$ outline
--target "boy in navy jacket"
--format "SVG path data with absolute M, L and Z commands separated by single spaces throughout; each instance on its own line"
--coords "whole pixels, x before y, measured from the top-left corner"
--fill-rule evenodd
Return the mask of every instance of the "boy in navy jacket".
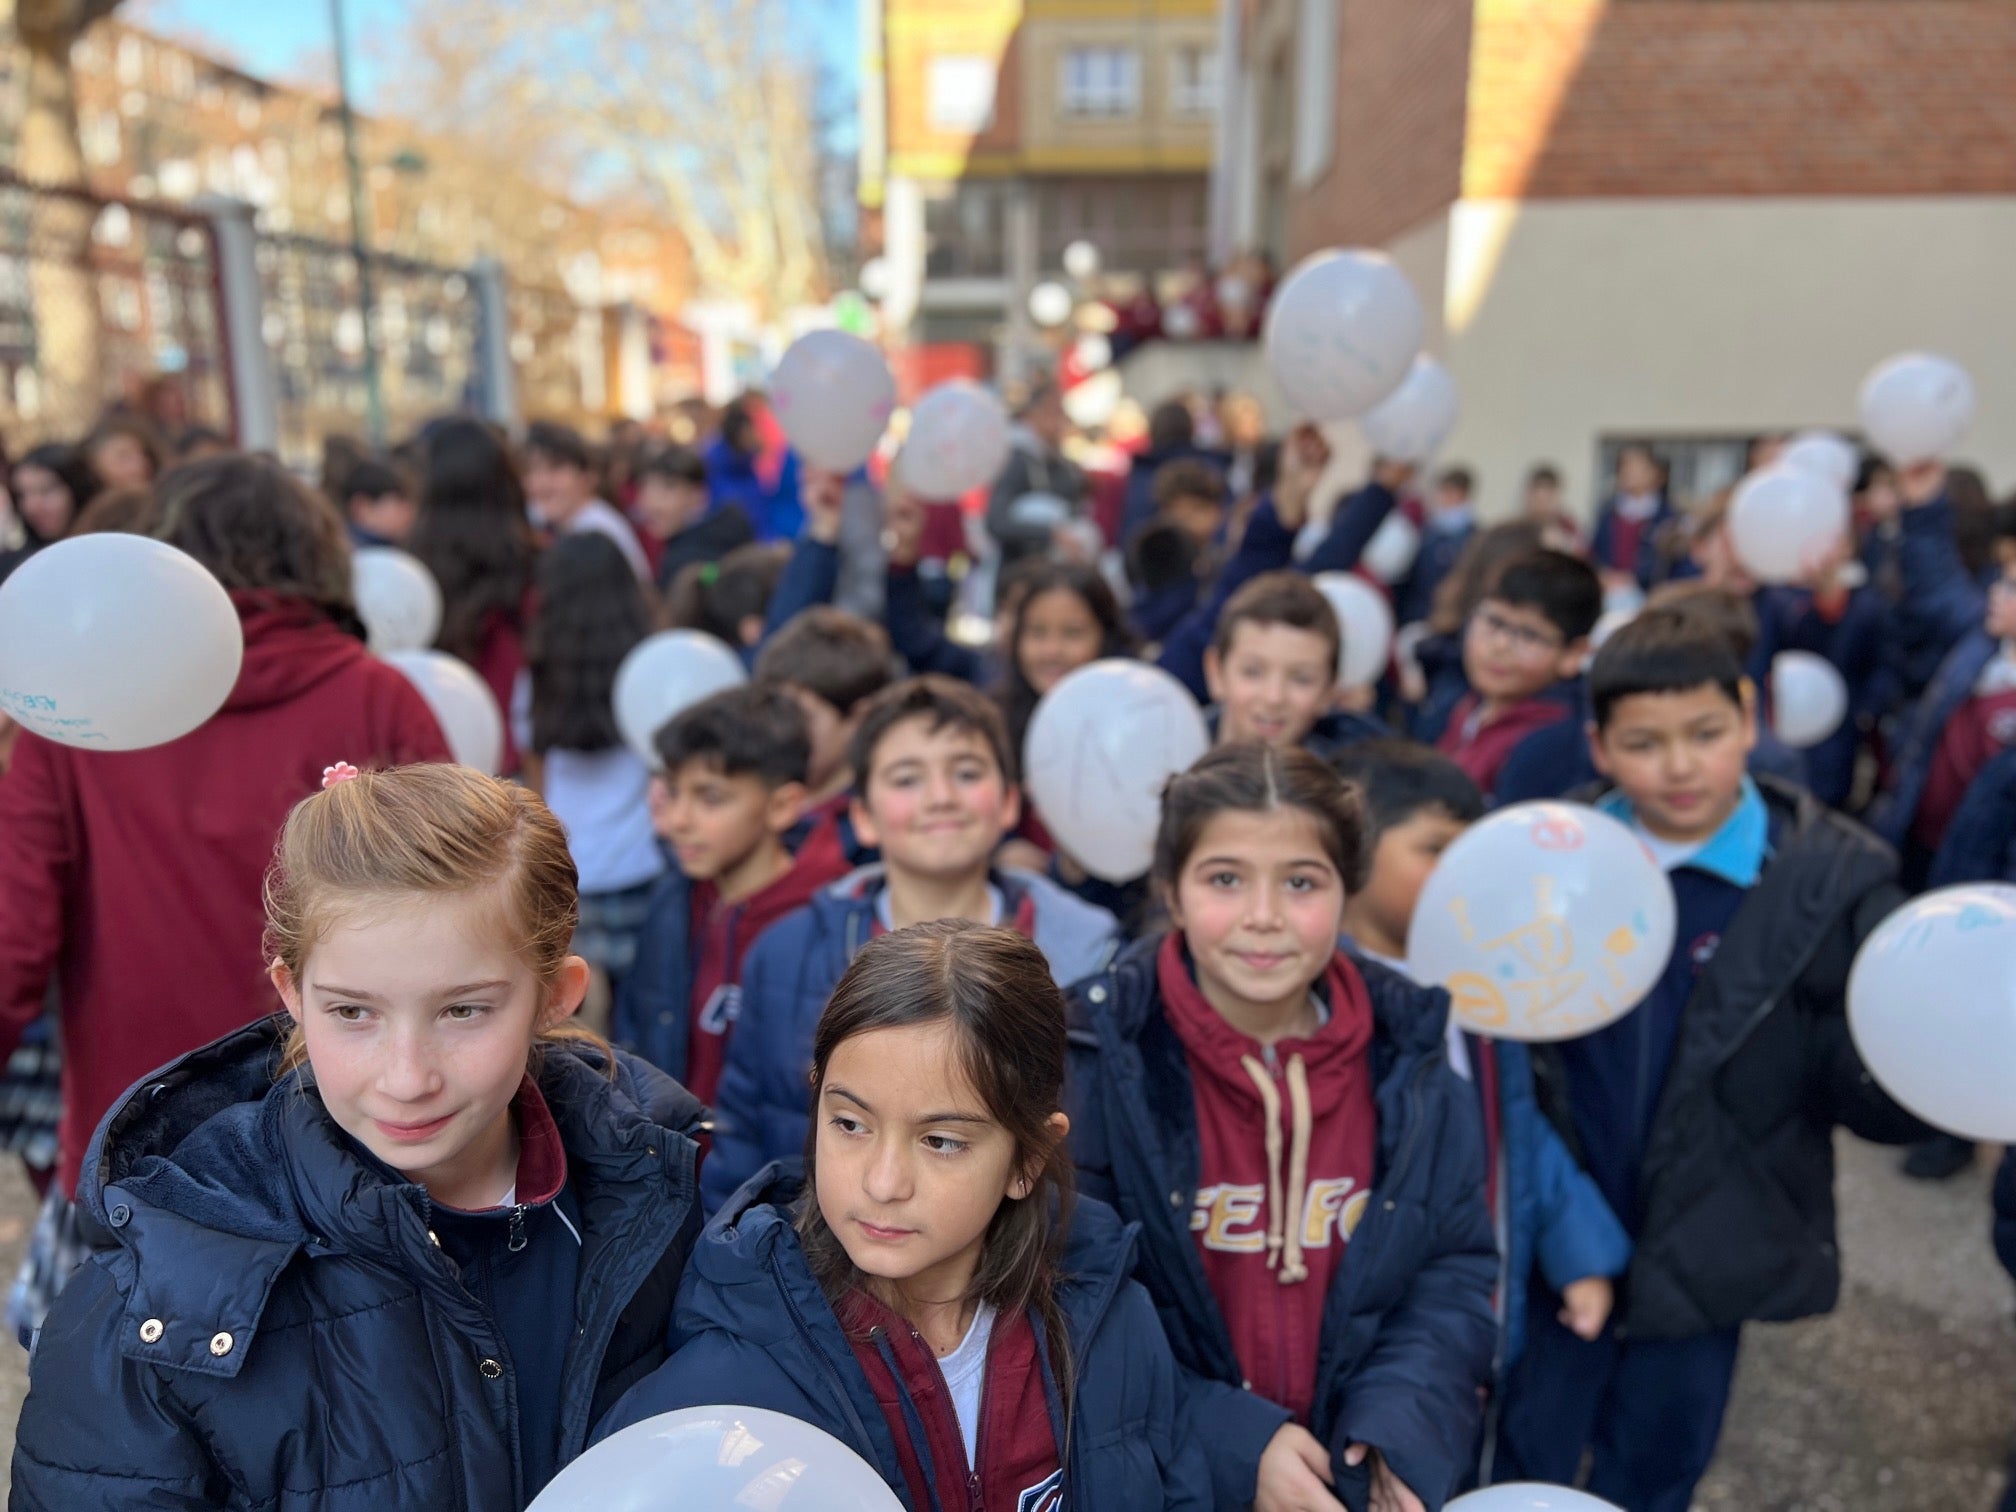
M 1355 713 L 1334 711 L 1342 633 L 1333 607 L 1307 577 L 1295 571 L 1276 571 L 1251 579 L 1225 605 L 1204 660 L 1205 679 L 1213 701 L 1206 717 L 1216 744 L 1255 740 L 1282 747 L 1300 745 L 1323 758 L 1357 741 L 1387 733 L 1375 721 Z
M 1611 788 L 1596 806 L 1631 826 L 1669 873 L 1679 914 L 1673 957 L 1648 998 L 1624 1018 L 1581 1039 L 1533 1050 L 1543 1105 L 1562 1108 L 1562 1131 L 1635 1241 L 1613 1326 L 1590 1342 L 1534 1309 L 1526 1349 L 1509 1378 L 1497 1478 L 1568 1483 L 1593 1446 L 1592 1493 L 1639 1512 L 1683 1512 L 1715 1449 L 1745 1320 L 1790 1320 L 1831 1310 L 1839 1290 L 1832 1197 L 1832 1126 L 1840 1122 L 1864 1137 L 1902 1143 L 1924 1131 L 1877 1088 L 1853 1048 L 1842 1009 L 1848 972 L 1859 946 L 1900 899 L 1894 855 L 1872 836 L 1798 791 L 1744 772 L 1755 737 L 1755 698 L 1727 641 L 1670 612 L 1651 609 L 1608 641 L 1590 669 L 1591 745 Z
M 931 919 L 963 917 L 1019 929 L 1043 949 L 1060 984 L 1094 971 L 1111 955 L 1118 933 L 1112 916 L 1031 873 L 992 870 L 992 853 L 1019 820 L 1020 799 L 1005 731 L 997 705 L 968 685 L 936 675 L 908 680 L 882 692 L 864 709 L 851 756 L 859 784 L 851 807 L 854 827 L 884 858 L 830 886 L 769 930 L 751 952 L 742 981 L 741 1025 L 730 1045 L 718 1092 L 716 1144 L 703 1168 L 703 1200 L 710 1213 L 769 1161 L 794 1157 L 804 1149 L 813 1030 L 827 998 L 862 945 L 875 935 Z

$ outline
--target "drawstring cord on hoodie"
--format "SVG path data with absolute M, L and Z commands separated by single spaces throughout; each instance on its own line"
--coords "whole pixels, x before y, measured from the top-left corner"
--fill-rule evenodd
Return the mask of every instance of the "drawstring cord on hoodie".
M 1268 1163 L 1268 1201 L 1267 1266 L 1277 1270 L 1277 1280 L 1284 1285 L 1299 1283 L 1310 1274 L 1303 1259 L 1302 1211 L 1307 1198 L 1307 1172 L 1312 1123 L 1312 1111 L 1306 1067 L 1300 1053 L 1291 1056 L 1286 1069 L 1291 1127 L 1288 1184 L 1285 1204 L 1282 1182 L 1281 1097 L 1268 1070 L 1254 1056 L 1242 1056 L 1240 1062 L 1259 1093 L 1266 1123 L 1265 1140 Z

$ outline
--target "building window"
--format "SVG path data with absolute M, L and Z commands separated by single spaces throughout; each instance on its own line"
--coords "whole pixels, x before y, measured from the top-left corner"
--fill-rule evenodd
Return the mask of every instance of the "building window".
M 1330 164 L 1336 125 L 1335 88 L 1339 45 L 1338 0 L 1301 0 L 1295 46 L 1297 50 L 1294 104 L 1292 175 L 1297 184 L 1306 184 L 1324 175 Z
M 1121 47 L 1088 47 L 1068 49 L 1061 61 L 1061 107 L 1068 115 L 1115 118 L 1133 116 L 1139 111 L 1141 86 L 1140 58 L 1136 49 Z
M 931 57 L 927 66 L 927 116 L 930 127 L 935 131 L 978 134 L 992 125 L 995 101 L 996 67 L 994 59 L 979 55 Z
M 1219 106 L 1218 54 L 1214 47 L 1183 46 L 1176 49 L 1172 58 L 1171 106 L 1176 115 L 1203 116 L 1215 114 Z
M 146 52 L 144 44 L 137 36 L 127 35 L 120 38 L 116 54 L 115 69 L 118 83 L 129 86 L 139 85 L 145 77 Z

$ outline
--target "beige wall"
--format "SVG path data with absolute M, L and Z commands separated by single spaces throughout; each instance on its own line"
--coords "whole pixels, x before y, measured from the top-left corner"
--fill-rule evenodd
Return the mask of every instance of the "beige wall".
M 1924 198 L 1458 202 L 1443 222 L 1442 292 L 1435 292 L 1435 228 L 1423 228 L 1392 246 L 1431 309 L 1440 302 L 1446 327 L 1438 345 L 1462 389 L 1463 417 L 1443 456 L 1476 468 L 1487 514 L 1510 510 L 1525 467 L 1542 458 L 1563 467 L 1570 504 L 1586 508 L 1599 481 L 1592 477 L 1598 438 L 1606 433 L 1733 434 L 1810 425 L 1855 426 L 1857 389 L 1868 368 L 1894 352 L 1915 347 L 1942 352 L 1968 367 L 1977 385 L 1981 413 L 1963 452 L 2002 494 L 2016 485 L 2016 196 Z
M 1134 19 L 1030 19 L 1022 34 L 1022 151 L 1024 164 L 1035 169 L 1105 166 L 1106 154 L 1125 155 L 1115 166 L 1178 166 L 1202 168 L 1208 164 L 1216 120 L 1210 113 L 1177 115 L 1172 106 L 1174 56 L 1178 47 L 1216 48 L 1217 24 L 1207 13 L 1194 19 L 1164 17 L 1147 26 Z M 1066 116 L 1060 106 L 1062 57 L 1071 47 L 1130 46 L 1142 54 L 1141 110 L 1131 118 L 1113 119 Z

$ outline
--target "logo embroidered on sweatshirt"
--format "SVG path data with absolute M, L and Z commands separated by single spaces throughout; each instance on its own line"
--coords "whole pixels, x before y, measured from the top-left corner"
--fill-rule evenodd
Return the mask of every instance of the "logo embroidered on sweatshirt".
M 1992 714 L 1987 723 L 1987 735 L 1997 746 L 2008 746 L 2016 743 L 2016 708 L 2003 708 Z
M 1062 1505 L 1063 1473 L 1061 1469 L 1053 1472 L 1040 1483 L 1022 1492 L 1017 1500 L 1017 1512 L 1056 1512 Z
M 703 1032 L 715 1035 L 724 1035 L 739 1016 L 742 995 L 740 985 L 729 983 L 716 988 L 704 1005 L 698 1017 L 698 1027 Z
M 1223 1253 L 1259 1253 L 1267 1249 L 1266 1186 L 1257 1184 L 1221 1184 L 1200 1188 L 1194 1197 L 1191 1227 L 1206 1248 Z M 1370 1191 L 1357 1190 L 1353 1177 L 1310 1181 L 1301 1219 L 1303 1250 L 1327 1249 L 1335 1233 L 1348 1243 L 1366 1207 Z
M 1698 937 L 1689 948 L 1689 957 L 1697 976 L 1708 966 L 1718 951 L 1721 940 L 1719 933 L 1711 932 Z

